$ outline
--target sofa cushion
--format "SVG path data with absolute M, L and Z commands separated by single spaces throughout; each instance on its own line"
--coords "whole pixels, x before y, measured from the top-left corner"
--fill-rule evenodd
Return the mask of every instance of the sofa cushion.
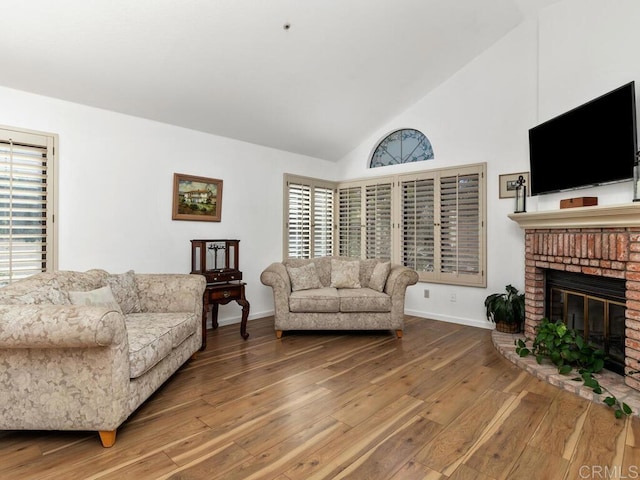
M 135 281 L 135 274 L 133 270 L 131 270 L 121 274 L 111 274 L 106 279 L 106 283 L 110 286 L 112 291 L 124 314 L 137 313 L 142 312 L 137 285 Z
M 301 313 L 305 312 L 317 312 L 330 313 L 339 311 L 340 301 L 336 288 L 326 287 L 324 288 L 292 292 L 289 301 L 289 311 Z
M 298 267 L 288 266 L 286 267 L 291 283 L 292 292 L 303 290 L 322 288 L 314 263 L 310 263 Z
M 391 312 L 391 297 L 384 293 L 379 292 L 369 288 L 361 288 L 359 289 L 339 289 L 337 290 L 340 301 L 340 312 Z
M 359 278 L 360 264 L 359 260 L 351 260 L 331 259 L 331 282 L 330 286 L 336 288 L 360 288 L 361 286 Z
M 130 378 L 136 378 L 145 373 L 170 353 L 172 349 L 177 347 L 200 327 L 200 321 L 193 313 L 182 312 L 178 313 L 146 313 L 130 314 L 125 316 L 125 322 L 127 330 L 129 344 Z
M 370 288 L 379 292 L 382 292 L 384 289 L 388 275 L 389 275 L 391 266 L 390 262 L 380 262 L 375 266 L 372 274 L 369 280 L 369 288 Z
M 75 305 L 96 306 L 105 306 L 114 310 L 122 314 L 122 311 L 109 286 L 106 286 L 90 291 L 69 291 L 68 294 L 71 304 Z

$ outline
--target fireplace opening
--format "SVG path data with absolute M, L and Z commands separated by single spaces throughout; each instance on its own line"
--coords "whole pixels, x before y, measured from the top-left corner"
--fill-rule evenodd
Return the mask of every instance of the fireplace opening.
M 586 339 L 605 352 L 607 359 L 605 369 L 624 375 L 625 341 L 626 287 L 625 280 L 556 270 L 546 270 L 545 275 L 545 315 L 552 321 L 560 319 L 570 328 L 575 330 Z

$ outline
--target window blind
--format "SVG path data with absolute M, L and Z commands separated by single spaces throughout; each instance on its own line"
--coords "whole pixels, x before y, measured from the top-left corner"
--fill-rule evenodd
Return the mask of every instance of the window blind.
M 442 242 L 441 243 L 442 272 L 457 275 L 476 275 L 480 273 L 480 257 L 479 253 L 480 243 L 479 180 L 479 174 L 465 174 L 441 177 L 440 216 Z
M 377 258 L 388 261 L 391 259 L 392 245 L 392 183 L 382 183 L 384 184 L 367 185 L 365 196 L 366 213 L 365 234 L 366 239 L 365 246 L 366 258 Z
M 334 200 L 334 189 L 323 187 L 315 187 L 313 191 L 314 201 L 314 221 L 313 225 L 314 239 L 314 257 L 331 256 L 333 251 L 333 236 L 334 224 L 333 220 Z
M 52 192 L 49 158 L 52 148 L 49 139 L 36 135 L 21 135 L 34 143 L 21 142 L 17 133 L 0 130 L 0 286 L 21 278 L 45 271 L 54 264 L 52 246 L 53 235 Z
M 285 174 L 285 243 L 284 253 L 286 258 L 309 258 L 321 256 L 329 256 L 333 254 L 335 225 L 334 218 L 335 192 L 336 186 L 333 182 Z
M 288 256 L 291 258 L 310 258 L 311 246 L 311 187 L 308 185 L 288 183 L 288 221 L 287 225 L 288 237 Z
M 338 218 L 339 240 L 339 255 L 359 258 L 361 257 L 362 229 L 362 189 L 359 185 L 354 187 L 342 188 L 338 189 Z
M 419 272 L 434 272 L 436 268 L 435 245 L 435 191 L 433 178 L 405 180 L 401 182 L 401 209 L 402 213 L 401 224 L 402 249 L 401 254 L 403 264 Z

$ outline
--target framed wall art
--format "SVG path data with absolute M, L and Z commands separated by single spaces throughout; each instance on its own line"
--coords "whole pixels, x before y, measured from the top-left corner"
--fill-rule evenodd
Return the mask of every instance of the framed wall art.
M 529 172 L 518 172 L 520 173 L 505 174 L 499 175 L 499 198 L 515 198 L 516 183 L 519 177 L 523 176 L 525 181 L 524 185 L 527 186 L 527 192 L 531 191 L 530 190 L 529 185 Z
M 202 221 L 221 222 L 223 180 L 210 178 L 174 173 L 173 198 L 172 220 L 179 220 Z

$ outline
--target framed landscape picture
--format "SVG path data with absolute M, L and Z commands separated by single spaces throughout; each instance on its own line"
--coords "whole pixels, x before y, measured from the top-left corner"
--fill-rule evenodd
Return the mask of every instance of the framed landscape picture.
M 221 222 L 222 195 L 223 181 L 219 179 L 210 178 L 174 173 L 173 201 L 172 220 L 208 221 L 217 222 Z

